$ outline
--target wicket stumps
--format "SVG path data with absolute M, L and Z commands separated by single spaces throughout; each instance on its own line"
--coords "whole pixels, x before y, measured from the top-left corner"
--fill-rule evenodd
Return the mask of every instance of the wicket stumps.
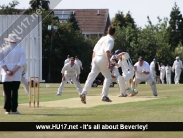
M 39 77 L 30 77 L 29 86 L 29 107 L 31 107 L 32 96 L 33 98 L 34 107 L 35 107 L 36 101 L 37 98 L 37 107 L 39 107 L 39 87 L 40 81 Z

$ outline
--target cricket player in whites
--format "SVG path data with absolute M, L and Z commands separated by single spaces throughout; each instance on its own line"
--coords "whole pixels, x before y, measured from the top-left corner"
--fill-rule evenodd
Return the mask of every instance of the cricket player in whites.
M 114 40 L 113 36 L 115 33 L 115 27 L 111 26 L 109 26 L 108 29 L 108 33 L 107 35 L 102 37 L 96 44 L 93 50 L 92 59 L 91 67 L 92 65 L 91 71 L 89 74 L 85 83 L 85 85 L 82 92 L 80 96 L 81 100 L 82 103 L 86 104 L 86 95 L 89 90 L 91 87 L 91 85 L 99 73 L 101 72 L 102 74 L 105 78 L 103 85 L 102 93 L 103 93 L 102 97 L 102 101 L 107 102 L 113 102 L 109 99 L 108 94 L 109 86 L 111 82 L 111 73 L 109 69 L 110 69 L 110 58 L 111 50 L 113 49 L 114 45 Z
M 137 90 L 130 87 L 129 84 L 130 79 L 133 79 L 134 73 L 134 68 L 132 64 L 132 62 L 128 53 L 126 52 L 122 52 L 122 50 L 116 50 L 115 53 L 116 57 L 119 59 L 117 64 L 116 65 L 117 67 L 121 67 L 122 71 L 122 75 L 118 76 L 117 81 L 119 86 L 120 92 L 119 98 L 120 97 L 126 97 L 128 92 L 129 96 L 133 96 L 137 94 L 138 92 Z
M 150 64 L 150 72 L 152 76 L 152 77 L 156 82 L 156 68 L 155 67 L 156 63 L 156 59 L 154 58 L 152 62 Z
M 151 74 L 150 73 L 150 67 L 149 63 L 148 63 L 145 61 L 144 61 L 143 57 L 139 57 L 138 60 L 139 61 L 135 63 L 134 67 L 136 75 L 133 81 L 133 88 L 137 86 L 139 84 L 144 81 L 145 82 L 150 85 L 154 96 L 156 97 L 158 94 L 157 95 L 156 83 L 154 79 L 153 79 Z
M 72 79 L 73 83 L 74 83 L 77 90 L 79 94 L 82 92 L 82 88 L 80 84 L 79 79 L 80 71 L 79 66 L 74 63 L 74 59 L 75 58 L 71 57 L 69 63 L 65 64 L 61 71 L 62 75 L 62 81 L 59 87 L 56 95 L 59 96 L 62 94 L 62 91 L 65 85 L 69 79 Z

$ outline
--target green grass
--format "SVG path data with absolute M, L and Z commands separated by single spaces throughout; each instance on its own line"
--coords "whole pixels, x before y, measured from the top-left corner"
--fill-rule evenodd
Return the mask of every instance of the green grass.
M 3 122 L 183 122 L 183 99 L 182 84 L 178 85 L 162 85 L 158 84 L 157 87 L 159 99 L 156 98 L 152 100 L 126 103 L 115 104 L 101 105 L 93 107 L 83 108 L 74 108 L 44 107 L 40 106 L 39 108 L 29 107 L 28 102 L 28 98 L 21 85 L 19 92 L 19 104 L 27 103 L 27 106 L 19 106 L 18 110 L 21 112 L 21 115 L 5 115 L 3 107 L 4 101 L 3 96 L 0 97 L 0 108 L 1 106 L 0 121 Z M 40 132 L 36 132 L 36 134 L 32 132 L 25 132 L 20 134 L 13 132 L 10 135 L 5 132 L 1 132 L 0 137 L 30 137 L 35 136 L 44 137 L 58 137 L 58 135 L 61 137 L 67 137 L 69 138 L 74 136 L 77 137 L 81 137 L 81 134 L 87 137 L 101 137 L 99 138 L 108 137 L 113 137 L 142 138 L 168 138 L 172 137 L 183 136 L 183 133 L 177 132 L 178 133 L 172 132 L 116 132 L 70 132 L 68 133 L 64 132 L 60 133 L 56 132 L 45 132 L 47 133 Z M 74 85 L 67 84 L 64 89 L 62 96 L 56 96 L 56 94 L 59 84 L 50 84 L 49 83 L 50 87 L 46 88 L 45 83 L 41 83 L 40 88 L 40 102 L 59 100 L 72 98 L 77 97 L 79 101 L 80 99 Z M 149 85 L 141 84 L 138 87 L 139 92 L 137 97 L 147 96 L 152 96 L 152 92 Z M 88 96 L 93 96 L 101 94 L 102 86 L 97 87 L 89 89 Z M 117 96 L 119 94 L 117 84 L 115 87 L 109 89 L 109 95 Z M 1 83 L 0 88 L 2 91 L 2 85 Z M 71 102 L 70 104 L 76 104 Z

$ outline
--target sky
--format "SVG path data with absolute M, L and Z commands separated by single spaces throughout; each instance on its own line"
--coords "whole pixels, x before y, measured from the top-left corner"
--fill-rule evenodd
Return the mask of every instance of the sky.
M 129 10 L 134 20 L 139 27 L 144 27 L 147 23 L 147 16 L 149 16 L 153 24 L 159 23 L 157 19 L 158 15 L 162 20 L 164 17 L 170 18 L 170 12 L 171 12 L 175 2 L 176 2 L 182 15 L 183 13 L 183 1 L 181 0 L 50 0 L 50 7 L 56 9 L 109 9 L 109 15 L 111 20 L 119 10 L 120 11 L 124 13 L 125 15 Z M 30 6 L 29 4 L 29 0 L 16 0 L 20 3 L 17 7 L 17 8 L 26 9 Z M 13 0 L 1 0 L 1 5 L 5 4 L 6 5 Z M 60 4 L 56 5 L 55 7 L 55 2 Z

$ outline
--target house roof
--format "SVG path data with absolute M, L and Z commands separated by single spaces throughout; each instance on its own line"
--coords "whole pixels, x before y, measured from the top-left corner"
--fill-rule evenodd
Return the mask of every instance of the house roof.
M 78 22 L 79 26 L 83 33 L 84 34 L 90 33 L 97 34 L 104 34 L 107 30 L 108 26 L 110 25 L 109 10 L 107 9 L 55 9 L 53 10 L 55 14 L 55 15 L 62 14 L 64 15 L 64 11 L 65 13 L 65 14 L 70 12 L 74 13 L 75 17 Z

